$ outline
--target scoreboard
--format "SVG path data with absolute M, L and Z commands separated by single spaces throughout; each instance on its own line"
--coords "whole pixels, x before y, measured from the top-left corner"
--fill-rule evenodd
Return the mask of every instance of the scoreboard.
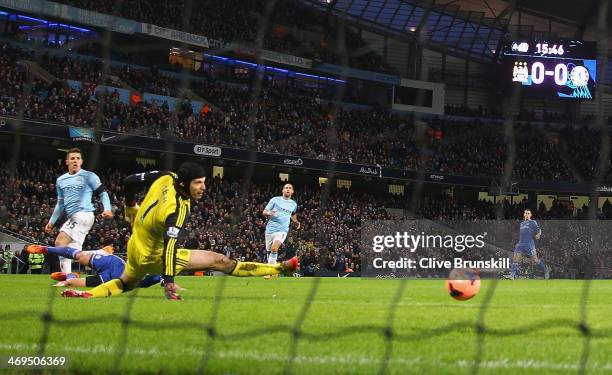
M 502 54 L 502 80 L 505 87 L 522 86 L 524 94 L 531 94 L 543 97 L 576 100 L 590 100 L 594 98 L 595 88 L 597 80 L 597 48 L 595 42 L 591 42 L 557 39 L 559 40 L 515 40 L 505 44 Z

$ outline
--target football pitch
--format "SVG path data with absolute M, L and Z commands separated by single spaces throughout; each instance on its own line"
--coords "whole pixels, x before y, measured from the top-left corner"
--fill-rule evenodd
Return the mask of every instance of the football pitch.
M 48 276 L 0 275 L 0 357 L 35 355 L 46 341 L 44 355 L 66 356 L 70 367 L 62 370 L 45 370 L 44 373 L 144 373 L 177 374 L 189 373 L 236 374 L 286 373 L 305 374 L 370 373 L 468 374 L 472 373 L 495 374 L 600 373 L 612 373 L 612 281 L 590 281 L 586 303 L 581 303 L 586 281 L 554 280 L 483 281 L 480 294 L 468 301 L 455 301 L 446 294 L 443 280 L 382 280 L 351 278 L 282 278 L 266 280 L 260 278 L 180 277 L 176 281 L 185 288 L 183 301 L 166 301 L 159 286 L 115 298 L 88 300 L 60 298 L 60 288 L 52 288 Z M 30 371 L 13 367 L 0 373 L 26 373 Z M 583 310 L 587 326 L 580 330 Z M 51 320 L 42 319 L 50 311 Z

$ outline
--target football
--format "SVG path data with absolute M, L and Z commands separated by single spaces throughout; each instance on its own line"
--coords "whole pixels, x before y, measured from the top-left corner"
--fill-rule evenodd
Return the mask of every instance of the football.
M 464 301 L 472 298 L 480 291 L 480 278 L 477 271 L 472 269 L 453 269 L 450 273 L 448 278 L 445 283 L 446 289 L 450 296 L 457 300 Z

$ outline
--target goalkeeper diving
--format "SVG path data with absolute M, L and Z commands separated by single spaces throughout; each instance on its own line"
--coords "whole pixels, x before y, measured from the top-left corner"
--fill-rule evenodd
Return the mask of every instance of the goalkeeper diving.
M 61 296 L 89 298 L 116 296 L 135 288 L 141 279 L 147 275 L 162 275 L 166 299 L 178 300 L 182 297 L 176 293 L 177 287 L 173 278 L 183 270 L 197 271 L 212 270 L 220 271 L 233 276 L 261 276 L 292 272 L 298 268 L 298 257 L 274 265 L 233 260 L 224 255 L 212 251 L 177 248 L 177 241 L 184 236 L 185 227 L 190 215 L 192 202 L 201 199 L 205 191 L 206 174 L 204 168 L 195 163 L 187 162 L 182 164 L 176 173 L 170 172 L 153 171 L 131 175 L 125 179 L 125 219 L 132 224 L 132 233 L 127 246 L 127 261 L 124 272 L 119 278 L 113 279 L 87 291 L 68 289 L 63 292 Z M 141 204 L 137 205 L 136 196 L 139 190 L 149 184 L 151 184 Z

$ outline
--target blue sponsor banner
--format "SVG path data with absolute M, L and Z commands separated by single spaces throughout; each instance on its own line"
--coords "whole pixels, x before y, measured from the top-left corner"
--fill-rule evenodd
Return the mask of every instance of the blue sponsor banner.
M 69 127 L 69 135 L 72 141 L 79 142 L 94 142 L 95 140 L 94 134 L 94 130 L 90 128 L 85 128 Z

